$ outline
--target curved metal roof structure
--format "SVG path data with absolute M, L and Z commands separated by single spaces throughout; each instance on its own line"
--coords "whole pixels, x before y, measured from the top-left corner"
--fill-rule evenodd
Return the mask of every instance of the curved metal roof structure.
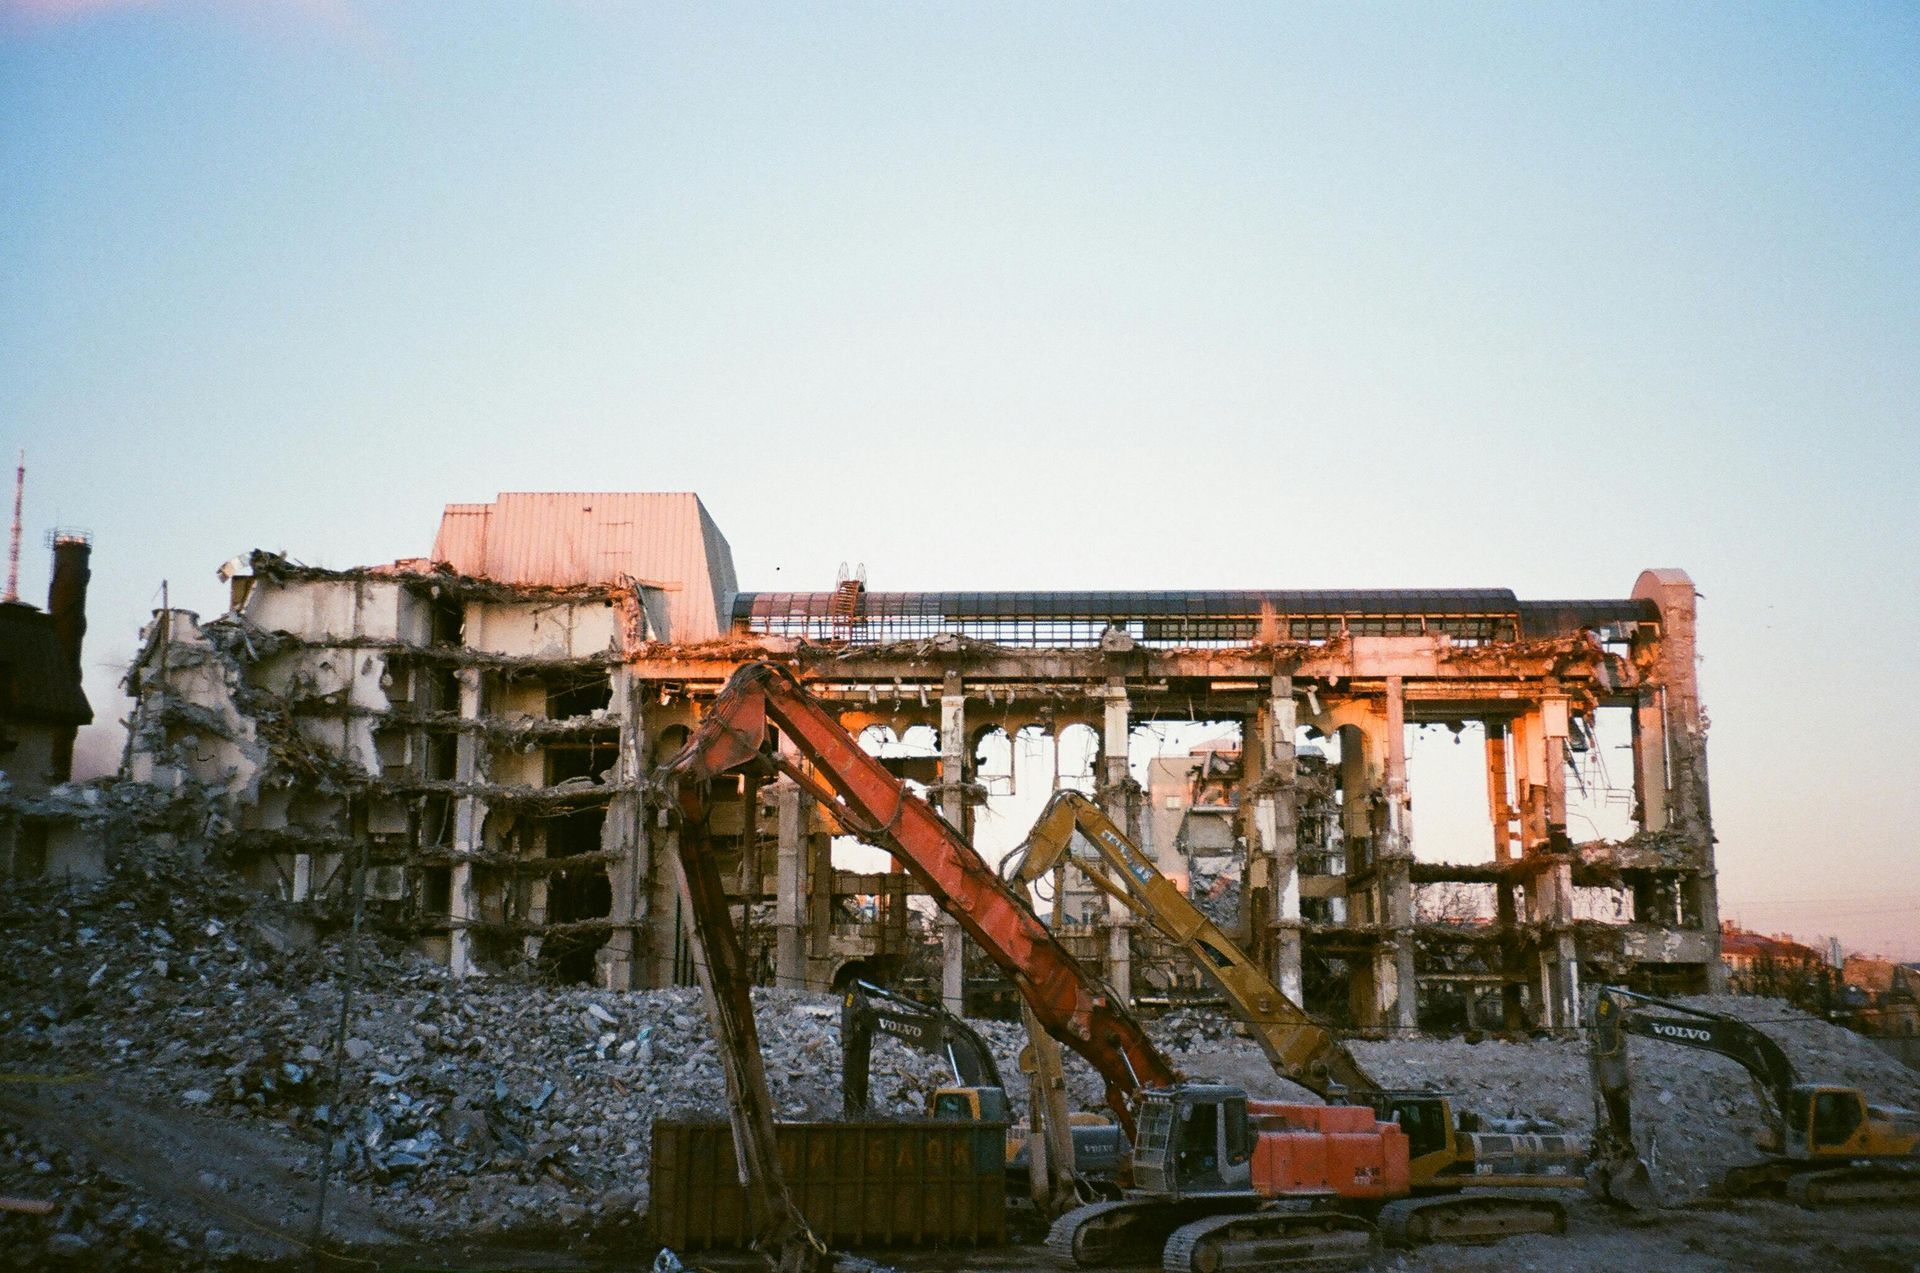
M 1238 646 L 1264 639 L 1321 641 L 1344 635 L 1413 635 L 1443 632 L 1463 642 L 1511 641 L 1626 623 L 1658 623 L 1658 610 L 1650 602 L 1631 600 L 1522 602 L 1507 589 L 1426 589 L 1416 590 L 1055 591 L 935 592 L 745 592 L 735 595 L 731 613 L 734 629 L 758 634 L 868 644 L 928 638 L 948 633 L 1009 645 L 1091 646 L 1116 627 L 1141 644 L 1172 647 Z

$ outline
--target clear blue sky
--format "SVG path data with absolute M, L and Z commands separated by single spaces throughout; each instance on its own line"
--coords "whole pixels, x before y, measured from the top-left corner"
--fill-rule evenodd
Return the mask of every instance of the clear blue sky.
M 731 539 L 745 586 L 828 586 L 841 559 L 864 560 L 879 588 L 1507 585 L 1527 596 L 1623 596 L 1643 566 L 1681 565 L 1699 582 L 1725 911 L 1752 925 L 1920 954 L 1911 712 L 1920 445 L 1920 11 L 1906 5 L 816 6 L 13 0 L 0 18 L 0 438 L 30 451 L 28 588 L 45 589 L 40 533 L 57 520 L 97 534 L 89 687 L 101 712 L 164 577 L 180 603 L 217 612 L 216 564 L 255 545 L 338 566 L 425 552 L 442 503 L 513 489 L 697 489 Z

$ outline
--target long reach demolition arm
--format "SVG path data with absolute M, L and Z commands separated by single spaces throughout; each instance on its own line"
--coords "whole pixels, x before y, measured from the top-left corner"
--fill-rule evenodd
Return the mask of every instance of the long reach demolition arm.
M 1049 873 L 1066 858 L 1093 885 L 1151 924 L 1166 940 L 1185 951 L 1196 966 L 1231 1002 L 1235 1012 L 1249 1027 L 1277 1072 L 1326 1098 L 1375 1092 L 1379 1087 L 1335 1036 L 1274 986 L 1264 973 L 1165 875 L 1098 805 L 1079 792 L 1064 789 L 1052 797 L 1024 843 L 1001 868 L 1022 888 Z M 1098 856 L 1070 854 L 1076 828 Z
M 751 1006 L 751 973 L 734 930 L 707 829 L 713 780 L 739 770 L 756 777 L 781 771 L 818 799 L 849 832 L 890 852 L 1008 975 L 1047 1032 L 1086 1058 L 1106 1081 L 1106 1099 L 1130 1137 L 1134 1129 L 1134 1098 L 1145 1089 L 1173 1086 L 1180 1075 L 1103 984 L 1085 970 L 958 833 L 871 755 L 780 666 L 756 662 L 736 670 L 683 748 L 657 773 L 680 817 L 678 855 L 694 929 L 695 955 L 703 970 L 730 1091 L 730 1115 L 750 1200 L 765 1219 L 758 1244 L 785 1270 L 815 1267 L 824 1254 L 784 1188 L 774 1142 L 773 1119 Z M 769 726 L 776 727 L 812 768 L 788 761 L 770 741 Z

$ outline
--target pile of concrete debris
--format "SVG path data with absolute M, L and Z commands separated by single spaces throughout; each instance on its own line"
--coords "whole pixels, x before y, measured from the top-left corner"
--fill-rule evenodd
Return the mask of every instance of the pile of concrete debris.
M 364 936 L 342 1030 L 345 956 L 339 918 L 287 910 L 243 890 L 167 838 L 120 856 L 100 882 L 12 886 L 0 908 L 0 1069 L 9 1079 L 0 1100 L 0 1193 L 50 1203 L 43 1214 L 0 1215 L 0 1262 L 111 1265 L 258 1258 L 247 1237 L 209 1230 L 205 1210 L 126 1190 L 102 1176 L 83 1137 L 44 1115 L 54 1088 L 17 1081 L 28 1075 L 99 1089 L 144 1119 L 172 1119 L 186 1182 L 233 1174 L 237 1131 L 272 1158 L 279 1196 L 259 1199 L 256 1218 L 298 1214 L 326 1162 L 336 1211 L 356 1208 L 409 1238 L 543 1232 L 556 1242 L 635 1232 L 644 1209 L 650 1126 L 655 1117 L 724 1116 L 726 1087 L 698 992 L 689 988 L 619 994 L 495 977 L 453 982 L 443 968 L 369 933 Z M 1355 1045 L 1361 1060 L 1384 1084 L 1453 1091 L 1461 1108 L 1489 1117 L 1545 1116 L 1577 1129 L 1590 1125 L 1583 1045 L 1569 1040 L 1518 1042 L 1415 1039 Z M 1728 1163 L 1751 1157 L 1759 1106 L 1737 1066 L 1706 1054 L 1635 1040 L 1642 1124 L 1670 1193 L 1699 1191 Z M 769 1081 L 782 1117 L 819 1120 L 839 1115 L 838 1002 L 832 996 L 767 990 L 756 993 Z M 1808 1076 L 1856 1084 L 1881 1100 L 1920 1106 L 1920 1081 L 1859 1038 L 1769 1001 L 1726 999 L 1705 1006 L 1762 1019 Z M 1291 1096 L 1255 1047 L 1218 1013 L 1186 1008 L 1153 1024 L 1154 1035 L 1188 1074 Z M 877 1111 L 912 1117 L 951 1075 L 940 1061 L 879 1038 L 873 1051 L 872 1098 Z M 1024 1038 L 1016 1023 L 980 1022 L 1011 1080 Z M 1082 1061 L 1069 1057 L 1070 1095 L 1077 1108 L 1100 1109 L 1102 1084 Z M 205 1163 L 192 1162 L 194 1137 L 209 1142 Z
M 725 1086 L 698 992 L 687 988 L 624 995 L 492 978 L 453 983 L 443 968 L 367 936 L 343 1034 L 340 941 L 316 939 L 309 925 L 174 857 L 151 855 L 100 883 L 14 890 L 1 921 L 0 1062 L 11 1075 L 81 1077 L 179 1111 L 237 1119 L 308 1154 L 311 1180 L 328 1145 L 334 1182 L 370 1195 L 384 1217 L 413 1232 L 496 1231 L 534 1222 L 591 1223 L 642 1207 L 652 1118 L 725 1114 Z M 830 1118 L 839 1114 L 838 1001 L 830 996 L 758 991 L 768 1077 L 783 1117 Z M 950 1078 L 936 1060 L 889 1044 L 876 1047 L 871 1079 L 874 1108 L 906 1115 L 925 1110 L 927 1094 Z M 99 1241 L 126 1216 L 52 1214 L 30 1234 L 45 1249 Z M 16 1193 L 73 1193 L 74 1163 L 20 1142 L 26 1174 Z M 9 1225 L 7 1238 L 26 1238 L 29 1225 Z

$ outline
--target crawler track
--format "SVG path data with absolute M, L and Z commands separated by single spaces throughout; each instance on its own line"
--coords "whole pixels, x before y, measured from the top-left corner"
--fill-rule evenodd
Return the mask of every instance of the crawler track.
M 1336 1213 L 1262 1212 L 1210 1216 L 1179 1228 L 1166 1243 L 1162 1265 L 1164 1273 L 1228 1273 L 1235 1270 L 1333 1271 L 1361 1268 L 1380 1250 L 1378 1231 L 1364 1220 Z
M 1376 1218 L 1385 1239 L 1397 1247 L 1430 1243 L 1483 1244 L 1522 1234 L 1565 1234 L 1567 1223 L 1564 1204 L 1555 1198 L 1522 1192 L 1477 1192 L 1402 1199 L 1385 1205 Z

